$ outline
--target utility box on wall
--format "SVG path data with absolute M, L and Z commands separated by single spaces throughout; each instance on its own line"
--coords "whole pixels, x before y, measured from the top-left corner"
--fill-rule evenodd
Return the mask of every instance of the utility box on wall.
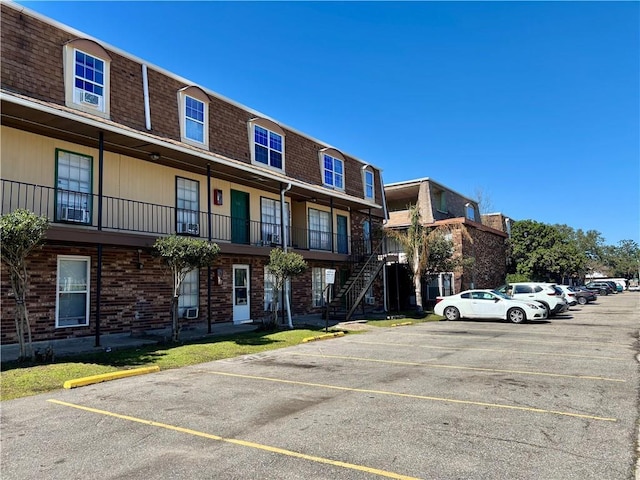
M 223 191 L 220 189 L 214 189 L 213 195 L 213 199 L 214 205 L 223 205 Z

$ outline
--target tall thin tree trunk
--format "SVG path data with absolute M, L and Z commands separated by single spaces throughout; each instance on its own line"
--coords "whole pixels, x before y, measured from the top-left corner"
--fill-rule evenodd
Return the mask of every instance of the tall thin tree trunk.
M 174 295 L 171 301 L 171 309 L 172 331 L 172 342 L 178 342 L 179 334 L 178 310 L 178 301 L 179 297 Z
M 31 332 L 25 304 L 26 278 L 26 268 L 23 266 L 20 272 L 19 268 L 12 269 L 11 274 L 11 286 L 13 291 L 16 304 L 15 316 L 16 334 L 17 332 L 20 353 L 19 358 L 22 360 L 29 358 L 33 361 L 33 353 Z M 25 343 L 25 332 L 28 336 L 28 344 Z
M 421 272 L 419 266 L 420 259 L 418 251 L 414 256 L 413 264 L 412 266 L 413 276 L 414 288 L 416 299 L 416 307 L 418 312 L 423 312 L 423 304 L 421 284 Z

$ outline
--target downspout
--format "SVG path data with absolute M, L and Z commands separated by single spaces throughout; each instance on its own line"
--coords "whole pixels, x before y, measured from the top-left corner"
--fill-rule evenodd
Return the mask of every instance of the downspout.
M 207 163 L 207 200 L 208 226 L 208 240 L 211 244 L 212 236 L 212 221 L 211 200 L 212 202 L 211 193 L 211 167 L 210 163 Z M 211 299 L 211 265 L 207 265 L 207 325 L 208 333 L 212 333 Z
M 148 78 L 147 65 L 142 63 L 143 94 L 144 102 L 145 124 L 146 130 L 151 130 L 150 106 L 149 101 L 149 91 Z
M 383 307 L 385 312 L 389 312 L 387 303 L 388 291 L 388 281 L 386 273 L 387 267 L 387 242 L 385 236 L 384 243 L 384 247 L 383 252 L 385 256 L 385 264 L 383 267 L 383 289 L 384 305 Z M 382 177 L 382 172 L 383 171 L 379 170 L 379 175 L 381 187 L 381 191 L 383 210 L 384 217 L 383 220 L 383 229 L 385 224 L 387 224 L 389 219 L 386 202 L 386 198 L 384 188 L 384 183 Z M 398 281 L 397 274 L 397 267 L 396 270 L 396 285 Z M 398 304 L 399 302 L 399 296 L 398 298 Z
M 288 183 L 284 190 L 281 183 L 280 199 L 281 203 L 281 231 L 282 247 L 284 252 L 287 253 L 287 248 L 288 240 L 286 236 L 287 228 L 285 228 L 285 220 L 289 221 L 285 216 L 286 209 L 285 208 L 285 193 L 292 188 L 292 184 Z M 293 329 L 292 319 L 288 291 L 285 278 L 285 281 L 283 286 L 284 294 L 284 303 L 286 307 L 287 313 L 287 325 L 289 329 Z
M 96 284 L 96 303 L 95 320 L 96 324 L 95 331 L 95 346 L 100 347 L 101 299 L 102 273 L 103 251 L 103 247 L 102 243 L 98 243 L 97 248 L 97 253 L 98 257 L 97 261 Z M 103 186 L 104 156 L 104 132 L 100 131 L 99 136 L 99 166 L 98 189 L 98 223 L 97 228 L 99 232 L 102 231 Z

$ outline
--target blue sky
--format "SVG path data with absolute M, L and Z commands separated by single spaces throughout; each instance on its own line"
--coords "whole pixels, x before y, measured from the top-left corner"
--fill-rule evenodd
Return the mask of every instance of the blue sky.
M 247 106 L 381 168 L 385 184 L 427 176 L 472 199 L 482 192 L 491 211 L 499 211 L 517 220 L 530 219 L 551 224 L 566 224 L 576 229 L 599 231 L 610 246 L 626 239 L 640 241 L 640 2 L 93 2 L 20 2 L 29 8 Z

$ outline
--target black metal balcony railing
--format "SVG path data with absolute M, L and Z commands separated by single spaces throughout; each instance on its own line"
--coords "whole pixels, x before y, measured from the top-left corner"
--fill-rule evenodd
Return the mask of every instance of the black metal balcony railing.
M 211 239 L 215 241 L 261 246 L 282 244 L 280 225 L 191 210 L 108 196 L 102 196 L 101 228 L 105 230 L 142 233 L 154 235 L 183 234 L 208 239 L 211 226 Z M 98 228 L 99 211 L 98 195 L 1 179 L 1 213 L 5 214 L 20 208 L 26 209 L 45 217 L 51 222 Z M 349 234 L 336 234 L 292 226 L 285 227 L 288 246 L 301 249 L 330 251 L 347 254 L 362 250 L 362 245 L 353 245 Z

